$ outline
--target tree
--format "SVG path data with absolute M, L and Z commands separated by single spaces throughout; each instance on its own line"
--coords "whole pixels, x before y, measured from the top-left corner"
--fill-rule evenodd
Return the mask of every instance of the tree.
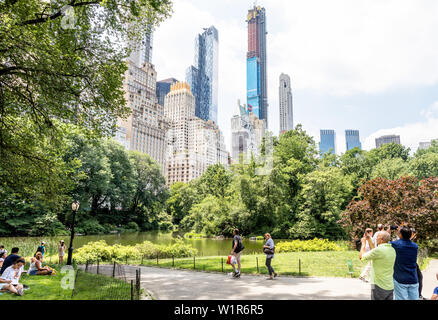
M 434 177 L 438 177 L 438 148 L 434 149 L 435 148 L 429 148 L 431 149 L 425 152 L 417 153 L 415 157 L 410 161 L 410 170 L 416 177 L 421 179 L 425 178 Z
M 192 184 L 188 184 L 181 182 L 177 182 L 172 184 L 170 188 L 170 196 L 166 202 L 166 210 L 168 214 L 172 217 L 172 223 L 177 226 L 178 226 L 183 218 L 188 215 L 193 205 L 197 202 L 198 197 L 195 186 L 194 188 Z
M 51 190 L 41 188 L 37 177 L 47 177 L 47 182 L 56 190 L 59 186 L 56 179 L 59 166 L 52 166 L 58 159 L 56 153 L 57 145 L 62 139 L 62 130 L 59 123 L 71 123 L 101 135 L 109 135 L 114 133 L 116 118 L 127 116 L 130 110 L 126 105 L 122 88 L 123 74 L 127 68 L 125 60 L 129 53 L 128 44 L 141 38 L 147 28 L 154 26 L 170 15 L 171 0 L 98 0 L 94 1 L 64 0 L 43 1 L 37 0 L 8 0 L 0 2 L 0 131 L 0 172 L 3 183 L 14 192 L 22 192 L 23 185 L 13 182 L 25 180 L 29 187 L 50 194 Z
M 203 196 L 212 195 L 218 197 L 223 198 L 228 195 L 228 192 L 232 177 L 231 173 L 225 169 L 225 167 L 221 164 L 216 164 L 208 167 L 206 171 L 202 175 L 197 183 L 198 190 Z
M 351 198 L 353 187 L 350 177 L 344 175 L 341 169 L 336 167 L 329 167 L 316 170 L 306 175 L 303 182 L 303 187 L 300 193 L 302 201 L 299 212 L 297 215 L 297 221 L 289 231 L 289 236 L 295 238 L 310 238 L 319 237 L 335 239 L 343 235 L 343 231 L 337 222 L 340 218 L 340 214 L 346 207 Z
M 359 193 L 360 199 L 351 201 L 346 210 L 342 214 L 340 222 L 348 231 L 352 238 L 358 238 L 362 236 L 366 227 L 374 227 L 379 223 L 390 225 L 399 225 L 403 222 L 408 223 L 416 228 L 418 235 L 418 239 L 423 240 L 433 239 L 437 237 L 438 223 L 438 178 L 430 178 L 420 181 L 414 177 L 404 177 L 393 181 L 381 178 L 374 179 L 367 182 L 361 187 Z
M 370 178 L 374 179 L 379 177 L 391 180 L 395 180 L 405 176 L 411 175 L 409 168 L 409 164 L 401 158 L 388 158 L 383 160 L 376 164 L 372 170 Z
M 131 214 L 134 215 L 134 219 L 143 231 L 159 227 L 158 226 L 158 217 L 164 208 L 169 195 L 165 183 L 165 179 L 158 164 L 149 156 L 135 151 L 130 151 L 129 154 L 134 171 L 135 191 L 131 200 Z
M 386 159 L 400 158 L 406 161 L 408 160 L 410 151 L 410 148 L 407 148 L 402 145 L 395 143 L 388 143 L 390 144 L 385 144 L 380 146 L 379 148 L 373 149 L 369 152 L 369 154 L 370 158 L 374 158 L 374 161 L 377 162 Z

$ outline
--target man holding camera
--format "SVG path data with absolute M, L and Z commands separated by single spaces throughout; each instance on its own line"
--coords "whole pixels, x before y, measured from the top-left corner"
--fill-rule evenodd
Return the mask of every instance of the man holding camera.
M 419 281 L 417 271 L 417 263 L 418 245 L 411 240 L 412 230 L 407 226 L 401 226 L 398 231 L 399 236 L 399 240 L 391 242 L 392 247 L 396 250 L 396 258 L 394 266 L 394 288 L 395 300 L 419 300 Z
M 367 232 L 361 240 L 362 245 L 359 257 L 364 261 L 372 261 L 371 278 L 372 287 L 371 294 L 371 300 L 393 300 L 394 290 L 394 283 L 393 278 L 394 268 L 394 264 L 396 257 L 396 252 L 389 242 L 391 238 L 390 234 L 385 231 L 380 231 L 377 236 L 376 243 L 377 241 L 377 247 L 375 247 L 370 234 Z M 366 253 L 367 242 L 371 250 Z

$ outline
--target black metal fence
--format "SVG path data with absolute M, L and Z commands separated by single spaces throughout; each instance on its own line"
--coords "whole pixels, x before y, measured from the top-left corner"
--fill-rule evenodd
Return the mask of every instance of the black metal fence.
M 134 274 L 131 270 L 127 271 L 124 266 L 116 262 L 110 264 L 101 264 L 99 260 L 92 262 L 87 262 L 84 266 L 78 267 L 76 274 L 74 289 L 72 293 L 72 299 L 77 300 L 85 299 L 90 300 L 139 300 L 142 298 L 141 279 L 141 269 L 136 269 Z

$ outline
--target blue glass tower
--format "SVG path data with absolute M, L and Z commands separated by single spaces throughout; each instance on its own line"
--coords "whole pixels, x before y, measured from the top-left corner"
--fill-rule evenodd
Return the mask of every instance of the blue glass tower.
M 357 130 L 347 130 L 345 131 L 346 143 L 347 151 L 353 149 L 353 148 L 357 148 L 362 149 L 362 148 L 359 136 L 359 131 Z
M 163 106 L 164 106 L 164 100 L 166 95 L 170 92 L 171 86 L 173 84 L 179 81 L 173 78 L 168 78 L 170 79 L 160 80 L 162 81 L 157 81 L 156 89 L 156 93 L 158 101 L 159 104 Z
M 267 61 L 266 38 L 266 14 L 265 9 L 259 6 L 255 6 L 248 11 L 247 21 L 248 25 L 248 41 L 247 64 L 247 99 L 248 111 L 252 111 L 259 119 L 264 119 L 268 127 L 268 108 L 267 85 Z
M 209 27 L 211 28 L 205 29 L 203 33 L 197 36 L 195 43 L 195 53 L 194 66 L 189 67 L 186 72 L 186 80 L 190 85 L 192 93 L 195 97 L 195 115 L 200 118 L 206 120 L 212 120 L 217 123 L 218 101 L 218 46 L 219 42 L 218 37 L 218 30 L 213 26 Z
M 330 152 L 335 155 L 335 139 L 336 135 L 334 130 L 320 130 L 320 143 L 319 148 L 321 156 L 322 155 Z

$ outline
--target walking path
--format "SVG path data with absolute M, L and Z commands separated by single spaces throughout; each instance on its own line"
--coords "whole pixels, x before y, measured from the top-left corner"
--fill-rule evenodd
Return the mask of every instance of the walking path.
M 431 260 L 428 266 L 424 272 L 423 273 L 423 286 L 422 293 L 425 298 L 430 299 L 433 293 L 433 291 L 437 286 L 438 288 L 438 281 L 436 277 L 436 275 L 438 272 L 438 259 L 435 259 Z
M 242 275 L 240 279 L 231 278 L 228 274 L 199 272 L 148 267 L 124 266 L 125 275 L 127 280 L 135 279 L 135 272 L 139 267 L 141 271 L 141 286 L 156 300 L 282 300 L 332 300 L 336 299 L 355 300 L 370 300 L 370 285 L 357 279 L 343 278 L 302 277 L 293 277 L 281 276 L 272 281 L 266 280 L 266 276 L 248 275 Z M 111 275 L 113 266 L 101 265 L 98 273 Z

